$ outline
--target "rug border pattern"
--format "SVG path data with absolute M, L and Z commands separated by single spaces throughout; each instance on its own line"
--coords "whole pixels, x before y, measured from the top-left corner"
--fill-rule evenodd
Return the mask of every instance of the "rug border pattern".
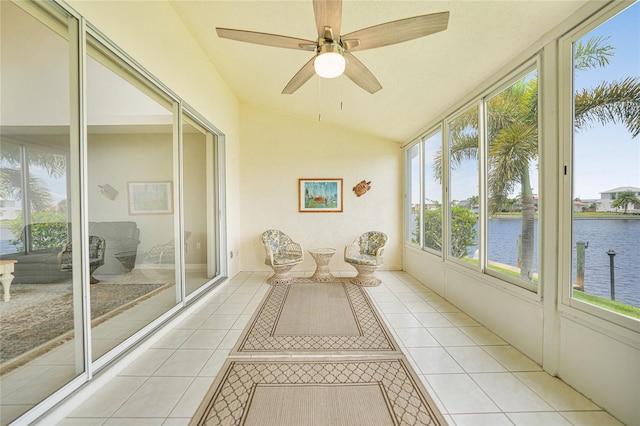
M 243 425 L 254 389 L 257 384 L 333 385 L 354 384 L 377 384 L 384 390 L 383 394 L 389 405 L 389 413 L 395 424 L 404 425 L 425 425 L 434 426 L 447 424 L 403 354 L 390 357 L 345 358 L 329 358 L 313 360 L 252 358 L 248 359 L 228 358 L 213 383 L 189 424 L 191 426 L 224 424 L 229 425 Z M 345 374 L 335 374 L 337 370 Z
M 343 285 L 361 336 L 286 335 L 273 335 L 290 286 L 273 286 L 265 296 L 256 312 L 252 317 L 230 354 L 232 356 L 251 354 L 295 354 L 314 353 L 347 354 L 364 351 L 378 353 L 401 353 L 400 349 L 375 308 L 371 300 L 362 287 L 351 284 L 347 279 L 336 278 L 334 282 L 338 282 Z M 308 279 L 297 279 L 292 285 L 299 285 L 313 282 Z

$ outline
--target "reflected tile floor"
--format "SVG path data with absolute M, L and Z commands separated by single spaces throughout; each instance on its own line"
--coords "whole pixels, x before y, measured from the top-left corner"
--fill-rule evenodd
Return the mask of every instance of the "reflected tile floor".
M 383 282 L 381 286 L 367 289 L 394 336 L 447 420 L 451 425 L 622 425 L 616 419 L 560 380 L 547 374 L 534 362 L 409 275 L 403 272 L 381 271 L 376 273 Z M 265 281 L 269 274 L 265 272 L 242 272 L 216 289 L 185 316 L 183 320 L 61 421 L 60 425 L 187 425 L 240 334 L 269 288 Z M 298 276 L 311 276 L 309 271 Z M 46 418 L 39 424 L 47 424 Z

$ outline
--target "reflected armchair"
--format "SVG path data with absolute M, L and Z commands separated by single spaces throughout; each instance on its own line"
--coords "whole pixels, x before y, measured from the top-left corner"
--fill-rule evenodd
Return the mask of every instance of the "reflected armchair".
M 173 239 L 169 241 L 169 242 L 152 247 L 148 253 L 144 256 L 143 263 L 161 264 L 171 264 L 175 263 L 175 240 Z M 185 231 L 184 236 L 185 254 L 187 250 L 187 242 L 191 235 L 191 231 Z
M 384 247 L 387 241 L 387 237 L 384 233 L 376 231 L 371 231 L 363 233 L 350 244 L 345 247 L 344 256 L 344 261 L 352 265 L 358 272 L 357 276 L 351 279 L 351 283 L 361 286 L 377 286 L 382 283 L 375 275 L 375 271 L 379 266 L 383 264 L 383 257 Z
M 293 280 L 289 273 L 292 268 L 304 260 L 304 254 L 302 246 L 298 243 L 294 242 L 290 237 L 281 231 L 272 229 L 266 231 L 262 234 L 261 239 L 265 249 L 265 264 L 271 267 L 274 271 L 274 275 L 267 279 L 267 283 L 273 285 L 283 285 L 290 284 Z
M 90 283 L 93 284 L 101 282 L 92 275 L 96 269 L 104 264 L 105 258 L 106 243 L 104 238 L 90 234 L 89 239 L 89 255 L 90 277 Z M 58 266 L 60 271 L 72 271 L 73 267 L 72 244 L 71 242 L 67 242 L 58 254 Z

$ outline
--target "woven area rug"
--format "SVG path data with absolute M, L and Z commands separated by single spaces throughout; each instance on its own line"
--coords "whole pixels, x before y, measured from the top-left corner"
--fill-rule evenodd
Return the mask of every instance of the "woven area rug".
M 228 358 L 189 425 L 276 425 L 280 426 L 323 425 L 376 425 L 446 425 L 445 421 L 404 357 L 398 355 L 385 358 L 301 360 L 247 359 L 241 361 Z
M 334 282 L 318 283 L 300 277 L 292 285 L 274 286 L 266 295 L 229 356 L 243 355 L 290 354 L 349 354 L 366 352 L 381 354 L 400 353 L 396 342 L 375 309 L 364 288 L 349 283 L 348 279 L 337 278 Z
M 73 337 L 73 297 L 70 284 L 21 284 L 12 287 L 12 300 L 0 303 L 0 336 L 2 340 L 0 351 L 0 364 L 3 373 L 8 372 L 19 360 L 21 365 L 25 360 L 21 355 L 30 355 L 34 349 L 40 353 L 48 347 L 59 344 Z M 100 283 L 91 286 L 91 314 L 93 327 L 98 324 L 164 289 L 171 284 L 114 284 Z

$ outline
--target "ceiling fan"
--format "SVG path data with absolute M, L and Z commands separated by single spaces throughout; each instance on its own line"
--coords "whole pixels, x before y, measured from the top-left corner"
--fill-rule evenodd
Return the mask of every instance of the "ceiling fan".
M 225 28 L 215 28 L 219 37 L 256 44 L 316 52 L 314 56 L 296 73 L 283 90 L 281 94 L 292 94 L 311 78 L 316 72 L 320 77 L 329 78 L 337 77 L 343 73 L 356 84 L 372 95 L 383 87 L 367 67 L 351 53 L 354 52 L 386 46 L 426 36 L 447 29 L 449 12 L 445 12 L 416 16 L 380 24 L 340 36 L 342 13 L 342 0 L 313 0 L 314 13 L 318 36 L 316 41 L 302 39 L 273 34 Z

